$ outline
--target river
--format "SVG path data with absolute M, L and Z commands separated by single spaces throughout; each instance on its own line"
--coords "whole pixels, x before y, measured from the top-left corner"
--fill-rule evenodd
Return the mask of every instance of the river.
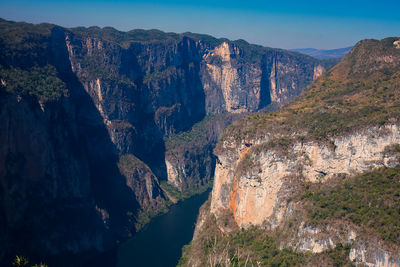
M 176 266 L 181 255 L 182 247 L 190 242 L 192 238 L 197 217 L 200 206 L 207 200 L 210 190 L 203 193 L 192 197 L 170 207 L 167 213 L 155 218 L 141 231 L 137 233 L 130 239 L 120 246 L 117 253 L 117 267 L 171 267 Z

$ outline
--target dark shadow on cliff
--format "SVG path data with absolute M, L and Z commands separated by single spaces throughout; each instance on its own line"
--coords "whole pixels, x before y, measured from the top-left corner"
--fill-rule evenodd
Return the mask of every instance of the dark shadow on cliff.
M 142 48 L 142 44 L 133 44 L 127 52 L 128 54 L 125 58 L 131 57 L 129 62 L 124 62 L 123 66 L 136 66 L 137 70 L 142 75 L 134 81 L 140 91 L 138 98 L 138 102 L 142 113 L 135 114 L 134 123 L 140 131 L 135 137 L 135 146 L 133 154 L 147 164 L 158 178 L 162 180 L 167 180 L 167 171 L 165 163 L 165 157 L 166 149 L 164 139 L 174 134 L 184 131 L 190 130 L 193 125 L 203 119 L 206 115 L 205 104 L 205 95 L 200 76 L 200 65 L 202 59 L 200 49 L 191 38 L 183 37 L 176 45 L 176 53 L 170 60 L 167 56 L 165 60 L 165 68 L 176 67 L 176 73 L 160 81 L 166 87 L 161 89 L 172 94 L 164 99 L 158 96 L 153 96 L 159 93 L 155 89 L 151 87 L 152 83 L 143 83 L 143 76 L 146 74 L 141 71 L 145 68 L 138 63 L 136 57 L 131 55 L 139 54 Z M 169 110 L 163 112 L 163 108 L 174 106 L 173 111 Z M 148 104 L 154 102 L 151 113 Z M 173 50 L 166 43 L 167 49 Z
M 90 185 L 96 208 L 103 210 L 108 214 L 109 228 L 109 232 L 104 241 L 106 247 L 111 247 L 115 239 L 123 239 L 129 236 L 130 233 L 134 231 L 134 221 L 130 215 L 137 213 L 139 206 L 131 189 L 126 186 L 126 179 L 120 172 L 117 165 L 118 161 L 118 157 L 114 145 L 111 140 L 102 118 L 90 97 L 72 70 L 69 60 L 68 51 L 65 42 L 66 32 L 61 28 L 55 27 L 52 31 L 51 51 L 53 56 L 53 63 L 56 67 L 60 77 L 66 84 L 70 94 L 67 100 L 74 110 L 75 119 L 78 126 L 78 139 L 76 142 L 77 150 L 85 154 L 88 160 L 90 175 Z M 86 224 L 85 220 L 79 223 Z M 90 224 L 85 227 L 91 228 Z
M 262 71 L 260 85 L 260 98 L 259 105 L 258 109 L 260 110 L 267 106 L 267 105 L 271 104 L 271 100 L 270 91 L 271 90 L 270 85 L 270 76 L 272 64 L 267 62 L 267 58 L 265 55 L 262 57 L 261 64 L 261 69 Z

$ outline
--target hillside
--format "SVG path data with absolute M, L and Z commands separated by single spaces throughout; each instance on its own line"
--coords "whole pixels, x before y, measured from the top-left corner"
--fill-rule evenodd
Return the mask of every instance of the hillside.
M 192 243 L 186 247 L 181 262 L 182 266 L 201 266 L 206 262 L 215 265 L 225 263 L 232 266 L 238 263 L 259 264 L 263 266 L 350 266 L 400 266 L 399 196 L 400 174 L 398 166 L 400 135 L 399 121 L 400 109 L 400 51 L 396 45 L 398 38 L 387 38 L 382 40 L 364 40 L 358 43 L 343 60 L 310 85 L 300 96 L 277 112 L 249 115 L 235 122 L 226 129 L 215 150 L 217 164 L 211 200 L 202 208 Z

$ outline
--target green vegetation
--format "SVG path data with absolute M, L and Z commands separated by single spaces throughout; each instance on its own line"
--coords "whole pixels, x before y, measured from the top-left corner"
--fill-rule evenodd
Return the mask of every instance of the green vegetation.
M 132 154 L 125 154 L 120 157 L 118 164 L 118 166 L 122 174 L 128 177 L 133 174 L 141 176 L 150 175 L 154 175 L 151 170 L 149 166 Z M 137 231 L 141 229 L 150 222 L 150 220 L 158 215 L 166 213 L 168 211 L 168 207 L 172 202 L 164 200 L 166 201 L 160 199 L 160 205 L 153 207 L 149 207 L 145 210 L 140 210 L 137 215 L 129 211 L 127 214 L 131 219 L 133 221 L 135 221 L 135 227 Z M 133 179 L 139 179 L 138 177 Z
M 241 63 L 249 62 L 253 63 L 261 61 L 264 55 L 267 55 L 271 53 L 275 53 L 284 52 L 285 55 L 281 55 L 284 57 L 287 56 L 291 57 L 292 56 L 294 57 L 288 60 L 299 60 L 299 64 L 302 60 L 309 61 L 314 61 L 316 63 L 320 61 L 309 56 L 284 50 L 271 48 L 258 45 L 250 44 L 246 41 L 241 39 L 230 42 L 238 47 L 241 51 L 240 58 L 237 58 L 238 62 Z M 327 65 L 331 64 L 328 61 L 326 64 Z
M 178 200 L 183 200 L 191 197 L 195 195 L 204 193 L 206 191 L 212 187 L 213 181 L 211 180 L 205 185 L 187 189 L 188 190 L 181 191 L 176 187 L 170 184 L 166 181 L 161 181 L 160 184 L 161 188 L 166 192 L 172 197 Z
M 229 255 L 232 260 L 231 265 L 234 266 L 244 265 L 246 261 L 253 264 L 258 263 L 262 266 L 292 266 L 304 264 L 306 256 L 302 253 L 297 253 L 287 248 L 280 249 L 279 246 L 274 238 L 265 234 L 261 229 L 251 228 L 253 229 L 244 230 L 229 234 L 223 238 L 226 242 L 230 242 L 230 246 Z M 206 253 L 212 248 L 213 244 L 212 243 L 205 247 Z M 236 247 L 238 251 L 242 249 L 247 252 L 242 255 L 236 252 Z
M 172 185 L 167 183 L 167 181 L 160 181 L 160 187 L 167 195 L 170 199 L 165 201 L 165 202 L 154 210 L 150 208 L 147 210 L 140 210 L 138 214 L 136 215 L 130 212 L 129 211 L 127 215 L 133 219 L 131 220 L 135 220 L 135 226 L 137 230 L 142 229 L 145 225 L 149 223 L 151 219 L 159 215 L 167 212 L 170 205 L 172 205 L 178 201 L 186 199 L 194 195 L 203 193 L 209 189 L 212 185 L 212 181 L 211 181 L 205 185 L 187 189 L 188 190 L 182 191 Z M 138 171 L 140 175 L 146 175 L 146 172 L 154 175 L 148 165 L 133 155 L 131 154 L 125 154 L 120 157 L 118 164 L 119 169 L 123 175 L 128 176 L 132 173 Z
M 136 216 L 135 217 L 136 222 L 135 223 L 135 227 L 136 231 L 140 231 L 142 229 L 154 218 L 160 215 L 164 214 L 168 212 L 168 206 L 172 204 L 170 203 L 168 203 L 160 209 L 156 210 L 140 210 Z M 129 214 L 127 215 L 133 216 L 133 214 Z
M 206 191 L 212 186 L 212 181 L 205 185 L 183 191 L 181 191 L 173 185 L 167 183 L 167 181 L 160 181 L 160 186 L 162 189 L 168 196 L 170 198 L 161 209 L 155 211 L 151 210 L 141 210 L 136 217 L 136 223 L 135 225 L 137 230 L 141 229 L 147 224 L 151 221 L 151 219 L 159 215 L 164 214 L 168 211 L 169 206 L 173 205 L 178 201 L 186 199 L 198 194 L 204 193 Z M 132 215 L 134 214 L 129 214 Z
M 204 34 L 200 34 L 188 32 L 184 32 L 183 35 L 195 40 L 200 40 L 208 44 L 212 47 L 218 46 L 219 45 L 224 41 L 229 41 L 228 39 L 222 38 L 218 39 L 212 36 Z
M 165 69 L 166 70 L 161 71 L 157 71 L 144 76 L 143 81 L 144 83 L 149 82 L 153 80 L 157 80 L 166 78 L 174 74 L 176 74 L 177 71 L 176 66 L 170 66 Z
M 54 66 L 50 65 L 42 67 L 35 66 L 27 70 L 12 67 L 8 68 L 0 67 L 0 89 L 4 89 L 7 92 L 33 96 L 44 102 L 49 101 L 54 101 L 58 99 L 62 96 L 68 96 L 68 91 L 64 82 L 57 77 L 58 73 Z
M 302 197 L 310 202 L 307 211 L 309 220 L 313 224 L 323 224 L 332 219 L 337 219 L 351 222 L 357 225 L 365 226 L 368 231 L 379 234 L 383 240 L 389 241 L 399 245 L 400 243 L 400 167 L 394 168 L 384 168 L 374 171 L 358 175 L 349 180 L 341 181 L 335 186 L 323 185 L 318 185 L 310 186 Z M 318 186 L 320 188 L 313 188 Z
M 178 177 L 184 178 L 184 183 L 180 189 L 176 188 L 165 182 L 161 182 L 162 188 L 172 196 L 177 199 L 183 199 L 203 192 L 209 188 L 212 184 L 211 170 L 213 161 L 212 149 L 217 142 L 219 136 L 222 131 L 235 117 L 234 115 L 225 113 L 226 114 L 211 115 L 207 116 L 201 121 L 192 126 L 190 130 L 176 134 L 165 140 L 167 159 L 171 162 L 176 163 Z M 184 172 L 189 174 L 193 179 L 186 179 Z M 206 167 L 202 171 L 201 164 Z
M 78 59 L 82 69 L 84 69 L 88 77 L 86 78 L 94 80 L 99 78 L 103 81 L 112 82 L 118 84 L 123 84 L 126 86 L 135 86 L 133 81 L 126 75 L 120 72 L 120 65 L 114 62 L 109 60 L 101 53 L 93 53 L 95 54 L 76 55 L 77 60 Z
M 29 262 L 27 258 L 26 257 L 17 255 L 12 264 L 15 267 L 24 267 L 28 266 Z M 33 265 L 30 266 L 32 267 L 47 267 L 47 265 L 41 262 L 41 263 Z
M 12 22 L 4 20 L 0 18 L 0 42 L 6 49 L 2 50 L 0 57 L 18 56 L 18 53 L 25 51 L 29 51 L 30 54 L 29 57 L 33 57 L 32 53 L 39 57 L 44 55 L 38 54 L 39 50 L 47 47 L 47 41 L 51 34 L 51 31 L 54 26 L 55 25 L 43 23 L 38 25 L 21 22 Z M 27 53 L 24 53 L 18 57 L 27 56 Z
M 190 130 L 178 133 L 169 138 L 165 139 L 165 143 L 167 151 L 169 151 L 182 148 L 184 146 L 193 146 L 197 144 L 201 145 L 211 139 L 215 139 L 216 143 L 217 139 L 216 131 L 212 129 L 220 125 L 222 128 L 234 119 L 234 115 L 226 113 L 222 114 L 208 115 L 199 122 L 193 125 Z
M 47 24 L 43 24 L 35 25 L 27 23 L 21 23 L 11 22 L 0 19 L 0 44 L 1 48 L 0 63 L 0 90 L 4 90 L 10 92 L 22 95 L 29 95 L 35 97 L 43 102 L 56 100 L 63 96 L 67 96 L 68 92 L 65 84 L 59 77 L 56 68 L 48 63 L 48 46 L 50 42 L 51 31 L 55 25 Z
M 124 172 L 122 173 L 132 172 L 137 169 L 143 169 L 148 172 L 152 172 L 148 165 L 133 155 L 131 154 L 125 154 L 121 156 L 120 157 L 118 164 L 119 168 Z
M 164 41 L 175 41 L 179 39 L 179 35 L 175 33 L 166 33 L 162 31 L 153 29 L 154 30 L 147 30 L 137 29 L 126 32 L 119 31 L 111 27 L 106 27 L 102 28 L 95 26 L 87 28 L 83 27 L 78 27 L 70 29 L 73 32 L 82 36 L 89 37 L 87 36 L 98 38 L 109 42 L 118 44 L 127 49 L 132 42 L 137 42 L 148 43 Z
M 96 37 L 100 39 L 106 40 L 110 42 L 118 44 L 125 48 L 129 47 L 130 44 L 134 42 L 146 43 L 178 41 L 184 36 L 190 38 L 194 40 L 200 40 L 208 44 L 212 47 L 214 47 L 220 44 L 224 41 L 230 41 L 226 39 L 218 39 L 212 36 L 204 34 L 199 34 L 188 32 L 181 34 L 173 33 L 169 32 L 165 32 L 155 29 L 150 30 L 136 29 L 125 32 L 119 31 L 111 27 L 106 27 L 102 28 L 94 26 L 89 28 L 81 27 L 72 28 L 71 30 L 75 33 L 83 36 L 87 36 Z
M 384 153 L 389 154 L 391 154 L 400 153 L 400 144 L 391 144 L 393 145 L 386 146 L 384 149 Z
M 327 251 L 323 253 L 320 254 L 323 254 L 328 255 L 332 260 L 333 266 L 337 267 L 348 266 L 355 266 L 349 259 L 350 249 L 351 251 L 351 244 L 346 244 L 344 245 L 340 243 L 335 245 L 337 246 L 336 247 Z
M 300 97 L 279 111 L 266 114 L 255 114 L 245 117 L 229 126 L 217 146 L 217 150 L 230 149 L 222 147 L 224 139 L 243 144 L 243 140 L 268 137 L 269 142 L 251 147 L 251 152 L 242 159 L 237 168 L 258 168 L 252 165 L 251 159 L 261 152 L 270 150 L 287 152 L 294 142 L 323 142 L 334 149 L 333 138 L 345 135 L 364 128 L 374 126 L 378 128 L 376 135 L 384 134 L 383 125 L 400 122 L 400 55 L 393 47 L 393 37 L 379 41 L 369 40 L 360 42 L 348 56 L 311 85 Z M 303 202 L 306 210 L 305 220 L 313 226 L 325 226 L 335 222 L 355 225 L 359 235 L 367 237 L 376 236 L 395 245 L 400 245 L 400 167 L 384 168 L 357 175 L 351 178 L 339 176 L 323 183 L 307 183 L 303 189 L 299 189 L 299 202 Z M 348 257 L 351 244 L 337 244 L 335 248 L 319 254 L 299 253 L 286 248 L 278 249 L 279 241 L 285 236 L 286 232 L 272 232 L 256 228 L 239 231 L 234 231 L 229 234 L 218 233 L 218 226 L 225 225 L 223 217 L 218 221 L 209 219 L 196 239 L 185 248 L 181 264 L 189 265 L 188 260 L 197 259 L 206 262 L 215 255 L 221 255 L 229 260 L 230 266 L 245 265 L 247 260 L 248 265 L 259 262 L 264 266 L 304 265 L 309 266 L 353 266 Z M 395 144 L 385 148 L 385 153 L 400 153 L 400 144 Z M 303 159 L 307 165 L 312 160 L 308 157 Z M 289 222 L 285 227 L 292 228 L 294 222 Z M 384 60 L 389 57 L 394 60 Z
M 321 253 L 314 254 L 310 252 L 297 252 L 288 247 L 281 248 L 276 233 L 252 226 L 248 229 L 234 230 L 228 233 L 222 233 L 218 227 L 218 223 L 213 215 L 208 215 L 197 237 L 189 244 L 184 246 L 182 256 L 178 264 L 180 267 L 193 265 L 191 261 L 194 261 L 201 265 L 224 266 L 324 266 L 354 266 L 350 261 L 348 257 L 351 246 L 350 244 L 343 245 L 339 243 L 334 248 Z M 235 223 L 228 219 L 228 226 Z M 201 207 L 204 209 L 205 205 L 209 205 L 209 201 Z

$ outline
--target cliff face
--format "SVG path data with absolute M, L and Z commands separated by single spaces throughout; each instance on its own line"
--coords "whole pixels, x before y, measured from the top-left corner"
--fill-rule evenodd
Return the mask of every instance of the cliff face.
M 33 25 L 0 20 L 0 130 L 0 189 L 1 195 L 0 220 L 2 259 L 13 256 L 20 247 L 22 254 L 31 255 L 74 253 L 93 249 L 103 250 L 132 234 L 142 218 L 165 208 L 168 199 L 159 185 L 164 180 L 180 189 L 189 191 L 208 184 L 214 173 L 215 160 L 212 150 L 221 132 L 235 117 L 235 113 L 254 112 L 269 105 L 276 108 L 296 95 L 323 71 L 322 62 L 296 53 L 250 45 L 242 40 L 233 42 L 195 34 L 169 34 L 157 31 L 132 31 L 125 33 L 109 28 L 87 28 L 66 29 L 50 24 Z
M 246 43 L 237 43 L 213 39 L 211 43 L 196 36 L 175 36 L 158 41 L 137 42 L 133 40 L 124 45 L 102 39 L 91 32 L 84 34 L 76 30 L 65 34 L 65 41 L 68 48 L 72 68 L 97 107 L 120 154 L 133 154 L 147 164 L 159 179 L 176 181 L 171 183 L 181 189 L 188 188 L 184 183 L 178 183 L 172 174 L 183 167 L 175 166 L 176 160 L 164 158 L 163 153 L 172 154 L 165 150 L 164 140 L 182 131 L 191 131 L 191 127 L 206 116 L 221 113 L 235 113 L 254 112 L 268 105 L 277 108 L 298 94 L 314 79 L 321 75 L 324 70 L 322 62 L 286 51 L 253 46 Z M 186 158 L 185 166 L 194 171 L 187 171 L 185 181 L 196 181 L 192 184 L 206 184 L 213 174 L 213 157 L 210 152 L 219 136 L 214 134 L 201 150 L 190 151 L 193 155 L 189 157 L 185 155 L 186 151 L 174 152 L 176 158 Z M 211 127 L 220 129 L 221 122 L 216 122 Z M 195 169 L 204 169 L 201 175 L 197 174 Z M 229 118 L 224 125 L 229 123 Z
M 277 247 L 284 248 L 279 254 L 287 253 L 288 246 L 295 253 L 313 252 L 315 256 L 304 256 L 301 264 L 311 266 L 316 262 L 323 263 L 330 254 L 345 249 L 340 259 L 370 266 L 400 266 L 400 234 L 397 230 L 399 213 L 394 211 L 399 208 L 398 194 L 388 193 L 398 190 L 400 183 L 398 170 L 400 134 L 399 123 L 399 55 L 396 45 L 398 38 L 388 38 L 380 41 L 372 40 L 361 41 L 343 60 L 310 86 L 302 95 L 286 107 L 276 113 L 251 115 L 237 121 L 227 128 L 215 151 L 217 158 L 213 190 L 208 215 L 204 210 L 199 218 L 191 250 L 185 255 L 188 265 L 201 265 L 203 260 L 232 263 L 244 258 L 263 261 L 257 258 L 261 252 L 245 254 L 247 249 L 254 252 L 257 248 L 252 249 L 240 244 L 242 252 L 233 245 L 238 239 L 235 228 L 244 228 L 250 236 L 255 231 L 264 231 L 263 235 L 275 238 Z M 214 234 L 213 252 L 205 253 L 200 251 L 207 243 L 205 233 Z M 221 255 L 231 249 L 236 251 L 232 259 Z M 225 240 L 226 232 L 230 232 L 231 239 Z
M 186 191 L 204 187 L 209 185 L 210 179 L 214 178 L 214 172 L 216 161 L 213 150 L 218 139 L 225 127 L 240 116 L 235 114 L 220 114 L 216 115 L 208 116 L 203 120 L 192 127 L 191 131 L 180 133 L 166 140 L 166 152 L 165 156 L 168 178 L 168 183 L 180 189 L 184 192 Z
M 82 89 L 70 86 L 70 98 L 41 106 L 37 101 L 30 98 L 2 92 L 0 113 L 1 127 L 1 153 L 0 157 L 1 167 L 1 233 L 2 260 L 6 259 L 16 253 L 42 257 L 48 253 L 59 254 L 67 251 L 75 253 L 92 249 L 103 250 L 111 247 L 116 237 L 127 237 L 133 230 L 134 218 L 129 218 L 128 213 L 136 214 L 139 206 L 132 191 L 125 185 L 124 178 L 120 173 L 116 164 L 118 159 L 112 143 L 97 111 Z
M 227 111 L 232 113 L 253 112 L 258 110 L 270 104 L 278 107 L 290 100 L 297 95 L 309 84 L 323 73 L 324 67 L 320 64 L 310 64 L 295 54 L 291 54 L 284 51 L 270 49 L 260 53 L 259 58 L 255 61 L 244 61 L 244 53 L 240 47 L 234 44 L 224 43 L 207 52 L 203 56 L 205 62 L 202 76 L 203 84 L 206 94 L 206 102 L 207 112 L 211 113 Z
M 400 143 L 400 133 L 398 125 L 387 125 L 383 127 L 376 127 L 368 128 L 350 135 L 337 137 L 329 144 L 320 144 L 312 142 L 295 142 L 283 152 L 278 148 L 258 151 L 257 147 L 263 146 L 259 142 L 268 142 L 268 140 L 252 140 L 254 145 L 248 141 L 233 152 L 218 154 L 219 161 L 215 173 L 215 182 L 212 194 L 211 212 L 215 213 L 220 209 L 230 209 L 239 227 L 247 227 L 251 225 L 261 225 L 267 221 L 271 222 L 273 228 L 278 226 L 286 215 L 287 206 L 282 204 L 282 192 L 284 192 L 285 182 L 290 178 L 301 177 L 301 182 L 310 182 L 314 183 L 327 180 L 338 175 L 352 175 L 380 167 L 392 167 L 398 164 L 397 153 L 388 152 L 387 148 L 394 144 Z

